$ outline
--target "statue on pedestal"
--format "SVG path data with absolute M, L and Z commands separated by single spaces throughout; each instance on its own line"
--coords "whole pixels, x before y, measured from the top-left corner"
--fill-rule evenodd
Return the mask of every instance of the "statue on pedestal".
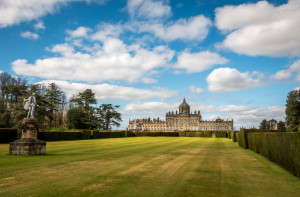
M 46 142 L 37 139 L 37 135 L 39 130 L 38 125 L 38 121 L 36 117 L 35 119 L 35 109 L 37 105 L 35 94 L 34 92 L 28 99 L 24 99 L 24 109 L 28 111 L 27 118 L 24 118 L 22 122 L 22 134 L 21 139 L 15 141 L 10 143 L 10 147 L 9 152 L 11 154 L 24 155 L 28 155 L 45 154 L 46 152 Z
M 33 93 L 28 99 L 24 99 L 24 109 L 27 110 L 28 110 L 27 118 L 34 118 L 35 112 L 36 105 L 37 106 L 38 106 L 36 102 L 36 96 L 35 98 L 36 93 Z

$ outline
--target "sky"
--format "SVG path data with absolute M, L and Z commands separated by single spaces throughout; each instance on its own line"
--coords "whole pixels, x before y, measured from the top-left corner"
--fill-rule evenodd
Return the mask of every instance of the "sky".
M 123 121 L 120 129 L 126 129 L 129 119 L 147 117 L 164 119 L 166 112 L 177 110 L 184 97 L 191 107 L 191 111 L 200 110 L 204 120 L 212 120 L 220 116 L 223 120 L 233 119 L 236 131 L 241 127 L 258 127 L 262 119 L 284 121 L 286 99 L 289 91 L 300 88 L 300 0 L 274 0 L 264 1 L 250 0 L 246 1 L 238 0 L 116 0 L 49 0 L 45 1 L 35 0 L 0 0 L 0 71 L 24 78 L 30 83 L 42 83 L 46 85 L 55 82 L 69 97 L 90 88 L 95 94 L 98 104 L 109 103 L 120 106 L 119 110 L 122 114 Z

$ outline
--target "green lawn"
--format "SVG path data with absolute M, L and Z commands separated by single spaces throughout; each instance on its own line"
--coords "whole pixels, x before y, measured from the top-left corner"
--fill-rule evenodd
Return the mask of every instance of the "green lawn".
M 300 196 L 300 179 L 292 175 L 285 170 L 252 151 L 243 149 L 229 139 L 213 138 L 150 137 L 132 137 L 124 138 L 55 142 L 47 142 L 47 154 L 43 156 L 16 156 L 8 155 L 9 144 L 0 144 L 0 196 L 144 196 L 256 196 Z

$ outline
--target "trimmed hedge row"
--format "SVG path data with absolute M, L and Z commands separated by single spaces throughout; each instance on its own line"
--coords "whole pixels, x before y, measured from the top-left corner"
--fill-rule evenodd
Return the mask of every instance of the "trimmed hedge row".
M 0 143 L 5 143 L 14 142 L 12 141 L 17 140 L 18 136 L 18 130 L 16 129 L 4 128 L 0 128 Z
M 300 178 L 300 132 L 251 132 L 247 134 L 248 140 L 248 145 L 250 149 L 264 156 L 292 173 Z
M 121 132 L 117 131 L 93 131 L 93 139 L 106 138 L 120 138 L 121 136 Z
M 86 135 L 83 135 L 83 131 L 81 132 L 39 132 L 38 135 L 38 139 L 46 141 L 55 141 L 72 140 L 88 139 L 90 138 L 83 138 L 83 136 L 86 137 Z
M 215 131 L 215 136 L 217 137 L 221 137 L 225 138 L 228 137 L 227 131 Z
M 186 132 L 186 137 L 212 137 L 212 131 L 200 131 L 198 132 Z
M 256 129 L 243 129 L 239 131 L 239 138 L 238 142 L 240 146 L 246 149 L 248 149 L 248 136 L 247 138 L 248 134 L 247 136 L 248 133 L 257 132 L 274 132 L 274 130 L 270 130 Z M 278 131 L 277 133 L 279 133 Z
M 133 134 L 133 136 L 150 136 L 154 137 L 159 136 L 177 137 L 179 137 L 179 132 L 141 132 L 136 131 L 132 132 Z

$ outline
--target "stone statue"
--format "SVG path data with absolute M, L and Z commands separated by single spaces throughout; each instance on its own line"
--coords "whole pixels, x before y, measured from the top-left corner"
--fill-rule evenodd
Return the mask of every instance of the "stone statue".
M 36 93 L 33 93 L 28 99 L 24 99 L 24 108 L 25 110 L 29 110 L 27 116 L 27 118 L 34 118 L 35 113 L 35 109 L 37 105 L 38 106 L 36 102 L 36 96 L 35 98 Z
M 39 130 L 38 123 L 38 119 L 34 117 L 35 115 L 35 109 L 37 105 L 35 94 L 34 92 L 28 99 L 24 99 L 24 109 L 29 111 L 28 112 L 27 118 L 23 118 L 21 130 L 22 130 L 22 135 L 20 139 L 10 143 L 9 153 L 15 155 L 30 155 L 45 154 L 46 152 L 46 142 L 37 138 Z

